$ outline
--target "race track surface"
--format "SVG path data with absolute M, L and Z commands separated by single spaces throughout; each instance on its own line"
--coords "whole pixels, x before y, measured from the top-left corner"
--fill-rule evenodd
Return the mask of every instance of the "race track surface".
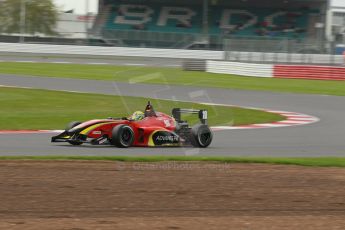
M 132 155 L 186 155 L 219 156 L 345 156 L 345 124 L 344 120 L 345 114 L 345 102 L 344 97 L 316 95 L 300 95 L 263 92 L 182 86 L 168 86 L 122 83 L 99 81 L 51 78 L 4 75 L 0 75 L 0 85 L 4 85 L 56 90 L 62 90 L 117 95 L 148 97 L 188 101 L 227 104 L 304 113 L 320 118 L 320 122 L 309 125 L 284 128 L 278 128 L 251 130 L 238 130 L 216 131 L 213 144 L 208 149 L 178 148 L 141 148 L 117 149 L 113 147 L 89 146 L 74 147 L 66 144 L 54 144 L 50 143 L 51 134 L 9 134 L 0 136 L 0 155 Z

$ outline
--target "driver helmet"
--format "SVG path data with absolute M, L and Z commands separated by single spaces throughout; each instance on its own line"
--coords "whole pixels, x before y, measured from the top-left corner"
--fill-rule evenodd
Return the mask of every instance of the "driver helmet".
M 144 119 L 145 116 L 143 112 L 139 111 L 134 112 L 128 119 L 131 120 L 138 121 Z
M 145 117 L 152 117 L 156 116 L 156 114 L 150 101 L 148 101 L 148 103 L 145 109 Z

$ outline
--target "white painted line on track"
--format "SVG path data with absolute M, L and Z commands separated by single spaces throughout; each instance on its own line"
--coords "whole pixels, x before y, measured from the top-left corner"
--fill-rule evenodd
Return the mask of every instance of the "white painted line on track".
M 37 63 L 37 61 L 25 60 L 19 60 L 14 62 L 21 63 Z
M 305 121 L 298 121 L 290 120 L 286 120 L 285 121 L 281 121 L 277 122 L 279 123 L 282 124 L 280 123 L 289 124 L 305 124 Z
M 284 111 L 274 110 L 266 110 L 272 113 L 287 114 L 297 114 L 299 113 L 293 112 Z
M 253 126 L 260 127 L 285 127 L 289 125 L 285 124 L 280 124 L 276 123 L 272 124 L 266 123 L 268 124 L 256 124 Z
M 0 85 L 0 87 L 10 88 L 14 88 L 29 89 L 33 89 L 35 88 L 29 87 L 16 86 L 6 85 Z
M 253 129 L 252 127 L 236 126 L 215 126 L 210 128 L 214 131 L 230 130 L 242 130 L 249 129 Z
M 146 66 L 146 64 L 136 63 L 126 63 L 123 65 L 128 66 Z
M 85 64 L 92 65 L 112 65 L 109 63 L 87 63 Z
M 49 62 L 47 63 L 60 64 L 72 64 L 73 62 L 59 61 L 51 61 L 53 62 Z M 76 64 L 76 63 L 75 62 L 75 64 Z
M 314 120 L 314 117 L 309 117 L 306 116 L 302 117 L 289 117 L 290 120 L 303 121 L 308 121 L 309 120 L 310 121 Z
M 36 134 L 53 133 L 60 133 L 64 131 L 65 130 L 0 130 L 0 134 Z
M 164 65 L 164 67 L 180 67 L 182 65 Z

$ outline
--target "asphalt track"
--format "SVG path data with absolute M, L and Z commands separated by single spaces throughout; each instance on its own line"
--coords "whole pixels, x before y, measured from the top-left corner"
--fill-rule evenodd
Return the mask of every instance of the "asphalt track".
M 321 118 L 320 122 L 309 125 L 284 128 L 280 128 L 249 130 L 216 131 L 213 144 L 208 149 L 178 148 L 137 148 L 121 149 L 105 146 L 85 146 L 76 147 L 65 144 L 53 144 L 49 142 L 52 134 L 16 134 L 0 135 L 0 155 L 121 155 L 185 155 L 220 156 L 345 156 L 345 101 L 343 97 L 332 96 L 293 94 L 221 89 L 184 86 L 169 86 L 123 83 L 101 81 L 66 79 L 20 76 L 0 75 L 0 85 L 27 87 L 56 90 L 61 90 L 96 93 L 115 95 L 136 96 L 199 102 L 206 102 L 254 107 L 304 113 Z

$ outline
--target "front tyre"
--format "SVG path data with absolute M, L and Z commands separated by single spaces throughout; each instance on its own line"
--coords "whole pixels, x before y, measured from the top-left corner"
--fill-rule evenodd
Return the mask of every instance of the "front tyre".
M 115 127 L 114 127 L 112 131 L 112 135 L 111 144 L 112 144 L 117 147 L 124 148 L 126 148 L 131 147 L 134 141 L 134 132 L 132 128 L 130 126 L 126 125 L 119 125 Z
M 67 131 L 79 125 L 80 124 L 82 123 L 78 121 L 73 121 L 69 123 L 66 127 L 66 131 Z
M 203 148 L 204 148 L 208 147 L 211 143 L 213 138 L 213 134 L 209 127 L 206 125 L 202 124 L 198 124 L 194 126 L 193 126 L 191 130 L 191 143 L 194 147 Z
M 72 121 L 74 122 L 70 122 L 66 127 L 66 131 L 65 129 L 66 132 L 75 127 L 79 125 L 80 124 L 82 123 L 78 121 Z M 69 144 L 77 146 L 82 144 L 82 142 L 75 140 L 71 140 L 67 142 L 69 143 Z

